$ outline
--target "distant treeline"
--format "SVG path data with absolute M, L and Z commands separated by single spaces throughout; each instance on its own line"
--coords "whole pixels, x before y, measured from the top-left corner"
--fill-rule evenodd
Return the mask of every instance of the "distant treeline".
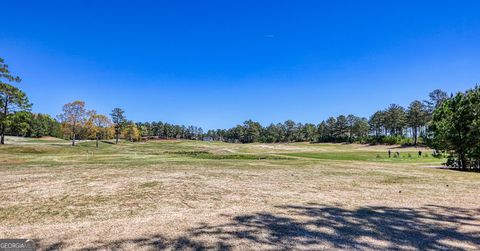
M 271 124 L 265 127 L 259 123 L 251 120 L 247 120 L 241 125 L 228 129 L 209 130 L 203 137 L 205 139 L 219 141 L 244 143 L 261 142 L 267 143 L 288 142 L 322 142 L 353 143 L 351 142 L 378 144 L 409 144 L 416 145 L 419 141 L 423 143 L 427 142 L 427 126 L 432 117 L 433 112 L 444 100 L 448 99 L 447 93 L 440 90 L 436 90 L 430 93 L 428 101 L 414 101 L 406 108 L 396 104 L 392 104 L 386 109 L 375 112 L 369 119 L 352 115 L 342 115 L 335 117 L 331 117 L 317 125 L 309 123 L 303 124 L 288 120 L 283 123 Z
M 415 100 L 406 108 L 396 104 L 392 104 L 386 109 L 375 112 L 369 119 L 352 115 L 341 115 L 337 117 L 331 117 L 317 124 L 307 123 L 303 124 L 288 120 L 282 123 L 272 124 L 265 126 L 249 119 L 242 124 L 229 129 L 222 129 L 203 131 L 201 127 L 177 125 L 173 125 L 162 122 L 154 122 L 136 123 L 141 137 L 152 138 L 172 138 L 230 142 L 235 143 L 252 143 L 256 142 L 267 143 L 292 142 L 335 142 L 339 143 L 350 142 L 381 144 L 410 144 L 415 145 L 419 142 L 423 143 L 427 142 L 427 126 L 432 117 L 433 110 L 449 97 L 445 91 L 435 90 L 429 94 L 428 100 L 422 101 Z
M 114 139 L 117 144 L 121 138 L 131 141 L 155 139 L 181 139 L 215 141 L 242 143 L 317 142 L 388 144 L 416 145 L 421 142 L 450 155 L 448 165 L 465 168 L 480 168 L 480 87 L 449 96 L 443 90 L 434 90 L 425 101 L 413 100 L 406 109 L 396 103 L 376 112 L 368 118 L 351 115 L 342 115 L 329 118 L 317 124 L 295 122 L 291 120 L 280 123 L 263 126 L 258 122 L 248 120 L 241 124 L 229 129 L 220 129 L 204 132 L 201 127 L 193 126 L 175 125 L 163 122 L 134 122 L 127 119 L 122 109 L 114 108 L 108 117 L 93 110 L 87 110 L 83 101 L 75 101 L 64 105 L 61 113 L 55 118 L 45 114 L 36 114 L 29 112 L 32 106 L 24 92 L 13 85 L 22 81 L 19 77 L 12 75 L 4 61 L 0 57 L 0 144 L 4 144 L 4 135 L 31 137 L 53 136 L 72 140 L 72 145 L 79 139 L 95 139 L 98 147 L 98 141 L 106 139 Z
M 152 139 L 156 138 L 163 139 L 179 139 L 200 140 L 204 139 L 205 135 L 201 127 L 193 126 L 175 125 L 159 121 L 157 122 L 141 122 L 135 123 L 140 132 L 141 137 L 148 139 Z

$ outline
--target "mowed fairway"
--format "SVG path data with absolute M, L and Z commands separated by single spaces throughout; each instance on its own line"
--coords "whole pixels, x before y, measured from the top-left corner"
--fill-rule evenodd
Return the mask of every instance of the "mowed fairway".
M 445 160 L 433 158 L 429 150 L 423 148 L 424 156 L 418 157 L 416 148 L 392 148 L 392 153 L 400 151 L 400 158 L 388 158 L 386 146 L 296 143 L 292 144 L 231 144 L 215 142 L 181 141 L 152 141 L 145 143 L 100 144 L 100 149 L 95 149 L 94 142 L 84 142 L 75 147 L 68 146 L 69 142 L 56 139 L 36 139 L 8 138 L 7 145 L 0 147 L 0 238 L 33 238 L 42 250 L 65 249 L 131 249 L 140 250 L 173 249 L 220 249 L 224 250 L 281 249 L 328 249 L 475 250 L 480 248 L 480 174 L 434 168 Z

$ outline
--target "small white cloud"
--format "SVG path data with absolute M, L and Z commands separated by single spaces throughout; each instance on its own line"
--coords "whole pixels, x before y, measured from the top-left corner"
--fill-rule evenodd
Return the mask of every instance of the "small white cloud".
M 262 36 L 265 38 L 273 38 L 276 36 L 273 34 L 266 34 Z

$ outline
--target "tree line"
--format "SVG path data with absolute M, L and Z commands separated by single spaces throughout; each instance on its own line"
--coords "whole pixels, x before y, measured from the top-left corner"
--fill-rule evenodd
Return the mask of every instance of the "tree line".
M 146 140 L 151 139 L 183 139 L 198 140 L 203 139 L 203 131 L 200 127 L 190 126 L 189 127 L 160 122 L 147 122 L 145 123 L 128 120 L 124 111 L 120 108 L 114 108 L 110 114 L 110 117 L 100 114 L 93 110 L 87 110 L 83 101 L 74 101 L 63 106 L 62 113 L 58 115 L 60 125 L 63 138 L 68 138 L 72 140 L 72 145 L 75 145 L 75 139 L 96 139 L 98 148 L 98 140 L 115 139 L 115 143 L 118 144 L 120 138 L 132 141 L 138 141 L 142 139 Z
M 14 85 L 21 83 L 21 78 L 11 73 L 4 59 L 0 58 L 0 144 L 4 144 L 4 135 L 32 137 L 52 136 L 71 140 L 73 146 L 77 140 L 89 139 L 95 140 L 97 148 L 100 140 L 115 139 L 116 144 L 122 139 L 133 141 L 153 139 L 180 139 L 218 141 L 237 143 L 252 143 L 256 142 L 267 143 L 294 142 L 322 142 L 419 145 L 419 143 L 428 145 L 438 150 L 449 154 L 447 165 L 464 168 L 480 169 L 480 88 L 478 87 L 450 96 L 442 90 L 433 90 L 425 101 L 413 100 L 407 108 L 394 104 L 376 112 L 368 118 L 351 115 L 342 115 L 331 117 L 317 124 L 307 123 L 303 124 L 288 120 L 284 122 L 263 126 L 258 122 L 248 120 L 241 124 L 228 129 L 209 130 L 205 133 L 201 127 L 169 124 L 165 122 L 135 122 L 127 119 L 122 108 L 114 108 L 109 115 L 100 114 L 93 110 L 87 110 L 84 101 L 74 101 L 63 106 L 62 111 L 55 119 L 48 114 L 31 113 L 32 105 L 24 92 Z
M 271 124 L 265 127 L 259 123 L 251 120 L 247 120 L 242 124 L 229 129 L 208 130 L 204 137 L 209 140 L 243 143 L 251 143 L 256 142 L 269 143 L 292 142 L 320 142 L 353 143 L 390 144 L 418 145 L 419 142 L 423 143 L 427 143 L 427 125 L 431 120 L 433 112 L 438 105 L 448 98 L 447 93 L 441 90 L 435 90 L 429 94 L 429 99 L 423 101 L 415 100 L 406 108 L 396 104 L 392 104 L 384 110 L 380 110 L 374 113 L 370 118 L 360 117 L 353 115 L 340 115 L 336 117 L 330 117 L 316 125 L 311 123 L 297 123 L 289 119 L 283 123 Z

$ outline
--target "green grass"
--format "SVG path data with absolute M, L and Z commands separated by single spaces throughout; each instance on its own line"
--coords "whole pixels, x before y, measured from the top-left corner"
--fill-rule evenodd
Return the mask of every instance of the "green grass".
M 273 155 L 267 155 L 245 154 L 214 154 L 209 152 L 203 151 L 178 151 L 174 152 L 168 152 L 166 153 L 183 156 L 187 156 L 193 158 L 205 159 L 222 160 L 230 160 L 228 159 L 237 160 L 277 160 L 292 159 L 290 158 Z
M 440 165 L 446 160 L 426 156 L 418 157 L 416 149 L 402 150 L 400 157 L 393 157 L 395 151 L 392 151 L 392 158 L 388 157 L 387 150 L 381 151 L 364 146 L 352 144 L 348 145 L 342 144 L 307 144 L 303 143 L 285 144 L 232 144 L 220 142 L 180 141 L 153 141 L 142 143 L 121 142 L 117 145 L 107 142 L 100 142 L 99 149 L 95 147 L 95 141 L 80 142 L 74 147 L 70 146 L 68 140 L 61 144 L 54 140 L 32 140 L 22 138 L 0 147 L 0 162 L 7 167 L 44 165 L 49 166 L 61 166 L 67 164 L 81 164 L 114 165 L 118 167 L 145 166 L 168 162 L 182 162 L 186 164 L 194 164 L 199 161 L 211 161 L 213 165 L 240 160 L 251 161 L 278 161 L 280 165 L 291 165 L 291 160 L 296 160 L 298 167 L 317 161 L 353 161 L 383 163 L 402 163 L 416 165 Z M 26 144 L 14 143 L 20 141 L 30 143 Z
M 429 156 L 425 156 L 420 157 L 414 152 L 405 152 L 400 154 L 400 157 L 394 157 L 393 152 L 391 157 L 388 157 L 388 153 L 384 152 L 363 152 L 359 151 L 353 152 L 345 152 L 308 152 L 288 153 L 284 153 L 284 155 L 289 156 L 326 160 L 349 161 L 381 162 L 402 163 L 431 163 L 440 164 L 446 160 L 442 158 L 436 158 Z
M 151 182 L 146 182 L 141 184 L 139 187 L 144 188 L 150 188 L 155 187 L 161 185 L 161 182 L 155 181 L 149 181 Z

